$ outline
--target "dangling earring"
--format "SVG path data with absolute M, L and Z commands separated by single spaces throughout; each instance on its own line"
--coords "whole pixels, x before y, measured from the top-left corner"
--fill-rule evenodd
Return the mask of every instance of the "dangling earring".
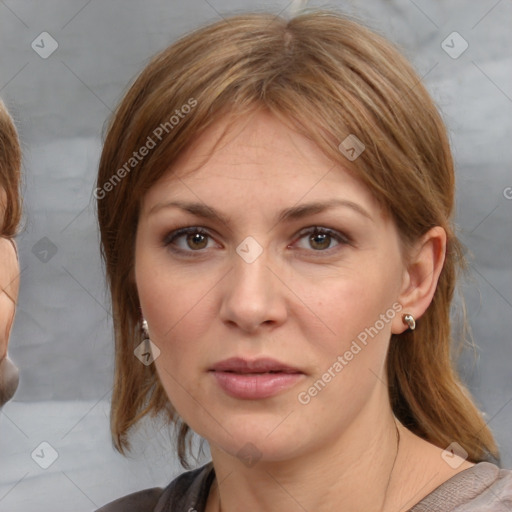
M 156 360 L 160 356 L 160 351 L 158 347 L 150 340 L 147 321 L 143 318 L 141 325 L 143 339 L 139 345 L 135 348 L 134 353 L 137 358 L 146 366 L 148 366 Z
M 148 328 L 148 324 L 146 320 L 144 319 L 143 319 L 141 327 L 142 328 L 143 340 L 144 341 L 148 342 L 150 341 Z
M 410 330 L 412 331 L 415 329 L 416 325 L 415 319 L 414 318 L 412 314 L 406 313 L 407 314 L 403 314 L 402 317 L 403 323 L 407 325 Z

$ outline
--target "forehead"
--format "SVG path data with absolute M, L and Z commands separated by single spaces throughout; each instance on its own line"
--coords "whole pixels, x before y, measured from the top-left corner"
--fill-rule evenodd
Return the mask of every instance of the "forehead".
M 247 202 L 256 198 L 256 205 L 266 206 L 272 203 L 297 202 L 302 198 L 309 201 L 325 199 L 326 193 L 331 198 L 341 195 L 349 199 L 355 197 L 369 209 L 378 209 L 378 205 L 367 188 L 340 164 L 328 158 L 315 143 L 291 128 L 266 111 L 255 111 L 245 118 L 234 120 L 226 116 L 215 123 L 204 132 L 184 150 L 158 182 L 149 190 L 144 199 L 144 210 L 157 202 L 185 196 L 191 199 L 206 201 L 215 197 L 224 201 L 243 196 Z

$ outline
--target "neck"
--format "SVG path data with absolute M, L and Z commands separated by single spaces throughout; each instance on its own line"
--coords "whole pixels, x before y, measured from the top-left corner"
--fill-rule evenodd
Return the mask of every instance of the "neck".
M 216 476 L 209 499 L 207 511 L 232 512 L 242 510 L 249 512 L 269 512 L 278 510 L 328 512 L 341 509 L 352 512 L 385 512 L 393 509 L 393 481 L 400 465 L 400 454 L 397 450 L 397 423 L 400 431 L 404 429 L 393 416 L 391 412 L 369 419 L 363 410 L 361 416 L 357 418 L 335 439 L 324 440 L 323 446 L 315 446 L 310 451 L 301 453 L 293 459 L 275 461 L 261 460 L 251 467 L 245 466 L 240 460 L 213 446 L 211 450 Z

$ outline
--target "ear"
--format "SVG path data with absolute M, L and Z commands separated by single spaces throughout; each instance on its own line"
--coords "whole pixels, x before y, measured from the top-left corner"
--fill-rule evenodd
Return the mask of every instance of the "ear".
M 402 306 L 401 314 L 395 317 L 392 324 L 392 334 L 400 334 L 408 328 L 402 319 L 402 314 L 409 313 L 417 320 L 424 314 L 431 302 L 435 292 L 440 274 L 444 264 L 446 249 L 446 232 L 442 227 L 437 226 L 430 229 L 414 246 L 410 251 L 408 261 L 403 275 L 402 286 L 398 301 Z

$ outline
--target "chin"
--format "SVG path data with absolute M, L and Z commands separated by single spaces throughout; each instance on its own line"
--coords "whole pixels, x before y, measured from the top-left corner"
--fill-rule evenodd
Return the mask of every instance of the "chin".
M 290 423 L 283 427 L 283 416 L 252 421 L 236 419 L 222 423 L 226 430 L 217 431 L 217 435 L 212 436 L 212 432 L 205 431 L 202 435 L 209 441 L 211 447 L 212 445 L 245 463 L 248 467 L 259 461 L 264 462 L 275 462 L 288 460 L 298 455 L 304 448 L 304 444 L 307 434 L 300 432 L 298 428 Z

